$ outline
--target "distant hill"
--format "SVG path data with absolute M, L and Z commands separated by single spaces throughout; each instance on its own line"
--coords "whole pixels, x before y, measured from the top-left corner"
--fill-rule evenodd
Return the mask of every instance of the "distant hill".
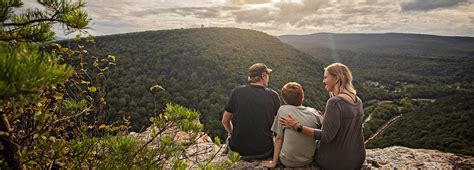
M 414 55 L 422 56 L 426 55 L 433 56 L 449 56 L 474 57 L 474 37 L 455 37 L 415 34 L 388 33 L 384 34 L 345 34 L 323 33 L 314 33 L 316 34 L 302 35 L 287 35 L 279 36 L 279 39 L 300 49 L 305 48 L 326 48 L 338 50 L 349 50 L 355 52 L 359 52 L 379 54 Z
M 295 81 L 302 84 L 306 94 L 305 104 L 318 109 L 324 109 L 325 102 L 328 97 L 322 84 L 323 62 L 284 43 L 275 37 L 261 32 L 251 30 L 231 28 L 198 28 L 194 29 L 183 29 L 141 32 L 96 37 L 96 50 L 108 54 L 117 55 L 117 66 L 110 70 L 108 84 L 108 117 L 111 121 L 124 117 L 130 117 L 132 129 L 138 131 L 149 125 L 148 117 L 162 110 L 164 104 L 168 102 L 174 102 L 196 110 L 202 113 L 202 119 L 207 129 L 212 135 L 225 134 L 221 125 L 219 116 L 222 112 L 232 89 L 237 86 L 247 82 L 247 70 L 250 65 L 259 62 L 266 63 L 273 71 L 270 77 L 270 87 L 278 92 L 285 83 Z M 148 89 L 154 85 L 160 85 L 167 90 L 152 93 Z M 154 99 L 156 99 L 157 106 L 155 110 Z
M 327 63 L 340 62 L 348 65 L 354 71 L 354 77 L 361 85 L 361 90 L 365 90 L 369 95 L 365 98 L 370 99 L 391 99 L 403 97 L 403 96 L 417 98 L 436 98 L 445 96 L 451 94 L 458 89 L 469 89 L 474 87 L 474 73 L 471 66 L 474 65 L 474 38 L 470 37 L 449 37 L 429 35 L 389 33 L 387 34 L 346 34 L 316 33 L 318 34 L 300 35 L 289 35 L 279 36 L 279 39 Z M 373 82 L 375 83 L 367 83 L 367 81 Z M 378 84 L 376 88 L 373 84 Z

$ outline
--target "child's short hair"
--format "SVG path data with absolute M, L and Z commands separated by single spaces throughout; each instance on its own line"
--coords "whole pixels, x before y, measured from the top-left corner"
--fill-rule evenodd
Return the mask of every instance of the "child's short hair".
M 301 106 L 299 105 L 303 104 L 303 87 L 299 84 L 295 82 L 288 82 L 290 83 L 286 83 L 281 90 L 281 95 L 283 96 L 283 100 L 286 102 L 284 103 L 295 106 Z

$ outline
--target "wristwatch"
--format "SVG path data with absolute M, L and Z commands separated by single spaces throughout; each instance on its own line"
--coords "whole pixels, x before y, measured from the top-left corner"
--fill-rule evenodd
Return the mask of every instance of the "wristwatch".
M 301 125 L 299 125 L 296 130 L 296 131 L 300 133 L 301 131 L 302 133 L 303 127 L 302 125 Z

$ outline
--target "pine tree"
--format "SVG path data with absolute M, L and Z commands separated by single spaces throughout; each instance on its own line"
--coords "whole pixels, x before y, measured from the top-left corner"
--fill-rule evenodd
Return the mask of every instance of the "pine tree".
M 40 45 L 55 39 L 53 28 L 53 24 L 61 24 L 68 34 L 69 33 L 86 29 L 90 19 L 83 8 L 85 4 L 82 0 L 76 2 L 61 0 L 40 0 L 36 1 L 45 9 L 28 9 L 23 12 L 13 12 L 17 9 L 21 8 L 23 4 L 21 0 L 2 0 L 0 3 L 0 114 L 1 118 L 0 135 L 0 140 L 2 147 L 1 153 L 8 166 L 13 169 L 21 169 L 21 149 L 18 143 L 18 133 L 25 133 L 12 128 L 11 124 L 21 120 L 17 120 L 28 112 L 15 111 L 18 109 L 30 109 L 24 106 L 36 102 L 41 95 L 53 93 L 47 93 L 47 88 L 55 88 L 54 86 L 64 82 L 71 76 L 73 69 L 66 64 L 61 64 L 59 55 L 52 52 L 43 52 L 39 49 Z M 44 117 L 45 122 L 51 119 Z M 45 99 L 50 99 L 51 96 L 46 96 Z

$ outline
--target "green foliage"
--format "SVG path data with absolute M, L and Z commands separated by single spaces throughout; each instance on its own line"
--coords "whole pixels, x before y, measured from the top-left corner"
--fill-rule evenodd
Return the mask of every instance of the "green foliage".
M 364 138 L 367 139 L 375 133 L 382 125 L 395 116 L 400 114 L 400 112 L 397 107 L 399 107 L 395 104 L 383 104 L 379 105 L 374 106 L 374 108 L 369 111 L 366 109 L 365 113 L 366 115 L 370 115 L 370 120 L 364 123 Z
M 198 117 L 199 119 L 199 113 L 194 111 L 192 111 L 182 106 L 169 103 L 166 106 L 166 110 L 165 115 L 167 119 L 167 121 L 171 121 L 174 122 L 180 119 L 180 123 L 176 125 L 182 130 L 185 132 L 199 132 L 202 130 L 202 126 L 199 122 Z M 161 122 L 159 123 L 160 125 L 163 119 L 158 119 L 161 121 L 154 121 L 157 122 Z
M 229 151 L 228 155 L 227 153 L 228 159 L 228 165 L 230 166 L 238 162 L 238 160 L 239 162 L 241 158 L 240 156 L 237 152 Z
M 151 127 L 152 133 L 145 138 L 141 139 L 129 136 L 120 131 L 111 131 L 116 133 L 109 133 L 108 135 L 95 137 L 87 136 L 73 139 L 61 138 L 56 138 L 61 135 L 44 134 L 34 133 L 30 139 L 26 141 L 32 147 L 22 147 L 22 163 L 29 167 L 60 167 L 67 168 L 96 167 L 109 169 L 122 168 L 154 168 L 159 167 L 164 168 L 172 166 L 173 168 L 182 169 L 187 168 L 182 158 L 190 156 L 188 150 L 201 136 L 202 125 L 198 121 L 199 113 L 175 104 L 169 103 L 164 113 L 169 118 L 161 117 L 155 117 L 151 118 L 153 123 Z M 202 162 L 209 162 L 203 166 L 204 169 L 213 168 L 225 169 L 233 165 L 231 164 L 214 164 L 210 163 L 214 157 L 210 157 Z M 178 131 L 186 133 L 188 137 L 179 139 L 176 137 Z M 153 147 L 148 146 L 153 142 Z M 215 153 L 210 153 L 217 155 L 219 151 Z M 199 150 L 195 152 L 203 152 Z
M 401 145 L 414 148 L 420 148 L 435 149 L 447 152 L 459 153 L 469 155 L 474 155 L 474 151 L 472 147 L 474 144 L 472 139 L 474 139 L 474 110 L 472 102 L 474 99 L 474 94 L 471 92 L 463 94 L 456 94 L 436 100 L 435 102 L 410 111 L 408 113 L 404 113 L 400 120 L 395 123 L 391 126 L 380 136 L 374 139 L 367 147 L 369 148 L 380 147 L 384 147 L 396 145 Z
M 1 24 L 0 35 L 0 115 L 2 123 L 0 127 L 2 151 L 2 166 L 18 170 L 22 165 L 49 168 L 60 166 L 64 166 L 64 162 L 69 161 L 69 154 L 77 148 L 73 141 L 78 145 L 89 138 L 102 135 L 97 124 L 101 123 L 100 117 L 96 116 L 101 113 L 105 102 L 104 90 L 97 87 L 94 94 L 83 90 L 89 87 L 99 86 L 103 78 L 96 76 L 103 71 L 87 70 L 83 67 L 71 67 L 69 62 L 75 60 L 82 63 L 83 59 L 92 56 L 85 50 L 77 51 L 54 44 L 50 45 L 49 41 L 54 39 L 52 25 L 57 23 L 63 25 L 69 32 L 86 28 L 89 20 L 83 8 L 85 3 L 81 1 L 76 2 L 55 0 L 37 1 L 45 9 L 28 9 L 22 12 L 12 12 L 17 8 L 22 7 L 23 3 L 17 0 L 0 1 L 0 20 Z M 79 82 L 88 82 L 84 86 Z
M 11 92 L 19 97 L 9 97 L 0 109 L 1 114 L 5 114 L 8 121 L 14 131 L 10 133 L 12 137 L 6 140 L 18 146 L 18 163 L 33 167 L 48 167 L 80 164 L 85 163 L 89 165 L 98 164 L 94 157 L 86 159 L 94 146 L 90 140 L 107 132 L 122 130 L 124 128 L 107 129 L 103 130 L 99 125 L 102 121 L 100 119 L 101 108 L 105 103 L 102 89 L 97 88 L 95 92 L 85 91 L 89 88 L 100 85 L 102 77 L 97 76 L 100 72 L 92 73 L 83 68 L 79 69 L 63 63 L 65 61 L 90 56 L 84 52 L 63 48 L 59 44 L 54 44 L 50 52 L 39 52 L 38 47 L 30 48 L 35 50 L 24 52 L 30 56 L 44 56 L 44 58 L 33 58 L 35 62 L 29 62 L 30 58 L 26 57 L 19 60 L 17 66 L 7 67 L 19 70 L 24 67 L 32 67 L 36 72 L 18 72 L 16 77 L 30 77 L 26 80 L 19 78 L 13 79 L 20 88 L 29 87 L 29 93 Z M 57 67 L 62 68 L 67 68 L 68 74 L 64 73 L 64 69 L 53 70 Z M 58 76 L 64 76 L 54 82 L 48 82 Z M 7 55 L 14 56 L 17 52 L 13 51 Z M 22 49 L 20 45 L 10 47 Z M 38 76 L 32 79 L 30 74 Z M 16 98 L 24 98 L 29 100 L 20 100 Z M 4 155 L 12 151 L 4 151 Z M 8 167 L 16 167 L 9 163 Z M 34 65 L 43 62 L 43 64 Z M 35 79 L 39 81 L 30 81 Z M 8 144 L 3 142 L 4 146 Z
M 67 113 L 74 112 L 78 112 L 82 109 L 86 107 L 87 101 L 85 100 L 76 101 L 71 99 L 65 99 L 63 105 L 64 103 L 63 111 Z
M 213 138 L 215 139 L 213 140 L 216 145 L 221 145 L 221 141 L 219 137 L 217 136 Z
M 90 166 L 94 165 L 98 163 L 98 160 L 96 158 L 98 153 L 94 150 L 100 139 L 96 138 L 85 138 L 81 139 L 71 140 L 66 142 L 66 146 L 60 147 L 53 147 L 56 149 L 61 149 L 63 153 L 68 152 L 67 156 L 62 157 L 63 161 L 71 167 L 77 166 L 78 167 L 86 166 Z M 76 159 L 70 159 L 71 157 L 74 158 L 78 158 Z M 61 141 L 59 142 L 63 142 L 65 141 Z M 57 152 L 60 153 L 62 152 Z
M 152 149 L 145 148 L 140 150 L 140 154 L 136 155 L 132 155 L 140 149 L 142 145 L 137 139 L 123 135 L 118 135 L 114 136 L 110 136 L 103 139 L 104 146 L 99 146 L 101 150 L 97 151 L 101 154 L 102 159 L 98 165 L 107 169 L 134 167 L 146 167 L 150 168 L 154 157 L 154 153 Z
M 12 12 L 13 14 L 12 8 L 18 8 L 22 6 L 24 4 L 20 1 L 22 0 L 7 0 L 3 1 L 0 1 L 0 21 L 4 22 L 6 20 L 11 17 Z
M 181 160 L 175 160 L 173 164 L 173 169 L 177 169 L 182 170 L 186 169 L 186 164 Z
M 40 94 L 41 89 L 50 87 L 63 82 L 68 79 L 72 72 L 72 68 L 65 64 L 58 63 L 60 57 L 54 53 L 50 53 L 40 52 L 37 46 L 21 43 L 16 46 L 12 46 L 2 42 L 0 42 L 0 98 L 2 98 L 0 105 L 4 104 L 4 102 L 12 102 L 18 100 L 21 102 L 34 102 L 34 99 Z
M 360 96 L 363 100 L 369 100 L 373 99 L 384 100 L 388 100 L 399 99 L 404 97 L 415 98 L 426 98 L 433 99 L 447 96 L 461 90 L 468 90 L 473 88 L 474 81 L 474 75 L 469 68 L 474 62 L 471 58 L 458 56 L 452 54 L 439 56 L 428 55 L 420 55 L 415 52 L 400 52 L 392 54 L 381 54 L 382 51 L 373 50 L 365 51 L 355 50 L 351 51 L 338 49 L 334 50 L 328 48 L 310 47 L 313 44 L 295 44 L 299 49 L 317 58 L 329 63 L 336 62 L 340 62 L 349 66 L 353 72 L 356 89 L 358 89 Z M 372 44 L 373 49 L 378 49 L 377 45 Z M 377 83 L 377 85 L 372 84 Z

